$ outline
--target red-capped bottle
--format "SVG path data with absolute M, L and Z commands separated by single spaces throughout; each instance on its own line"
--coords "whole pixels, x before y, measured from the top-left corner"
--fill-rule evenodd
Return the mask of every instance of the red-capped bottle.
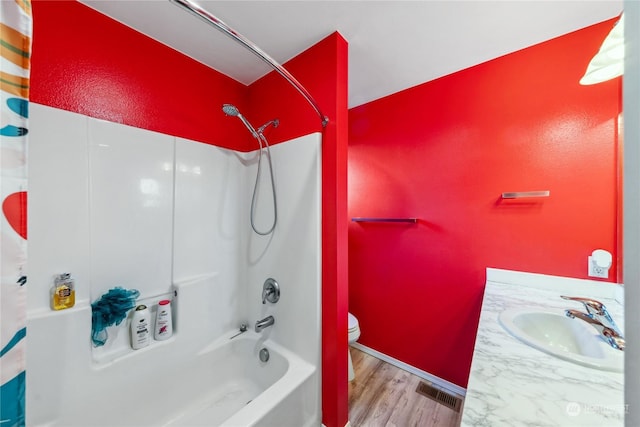
M 172 317 L 170 300 L 162 300 L 158 302 L 158 307 L 156 317 L 154 338 L 159 341 L 167 339 L 172 336 Z

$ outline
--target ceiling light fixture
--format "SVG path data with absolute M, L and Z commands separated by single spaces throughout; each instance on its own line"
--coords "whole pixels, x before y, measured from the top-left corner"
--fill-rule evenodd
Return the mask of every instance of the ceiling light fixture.
M 585 85 L 589 85 L 603 82 L 614 78 L 623 75 L 624 69 L 624 14 L 621 14 L 619 21 L 614 26 L 605 39 L 597 54 L 593 58 L 588 65 L 586 73 L 580 80 L 580 84 Z

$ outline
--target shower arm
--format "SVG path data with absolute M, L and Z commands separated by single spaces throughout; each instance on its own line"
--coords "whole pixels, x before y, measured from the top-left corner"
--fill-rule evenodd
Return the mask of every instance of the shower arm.
M 262 60 L 269 65 L 291 84 L 309 103 L 320 117 L 323 129 L 329 121 L 328 117 L 323 114 L 315 101 L 308 91 L 281 65 L 250 41 L 227 25 L 222 21 L 201 7 L 190 0 L 170 0 L 170 1 L 215 27 L 229 37 L 238 42 L 248 49 Z

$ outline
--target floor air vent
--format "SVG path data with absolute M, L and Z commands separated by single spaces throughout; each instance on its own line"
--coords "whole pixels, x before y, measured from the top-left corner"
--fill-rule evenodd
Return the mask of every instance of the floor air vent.
M 450 394 L 446 393 L 439 389 L 434 387 L 431 385 L 421 381 L 416 389 L 416 392 L 427 397 L 452 409 L 457 412 L 461 411 L 460 410 L 461 404 L 461 399 Z

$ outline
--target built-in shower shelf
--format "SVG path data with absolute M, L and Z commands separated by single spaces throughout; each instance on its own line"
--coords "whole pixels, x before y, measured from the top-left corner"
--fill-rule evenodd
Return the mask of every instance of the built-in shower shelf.
M 360 217 L 351 218 L 352 222 L 356 222 L 387 223 L 417 223 L 418 219 L 416 218 L 382 218 Z

